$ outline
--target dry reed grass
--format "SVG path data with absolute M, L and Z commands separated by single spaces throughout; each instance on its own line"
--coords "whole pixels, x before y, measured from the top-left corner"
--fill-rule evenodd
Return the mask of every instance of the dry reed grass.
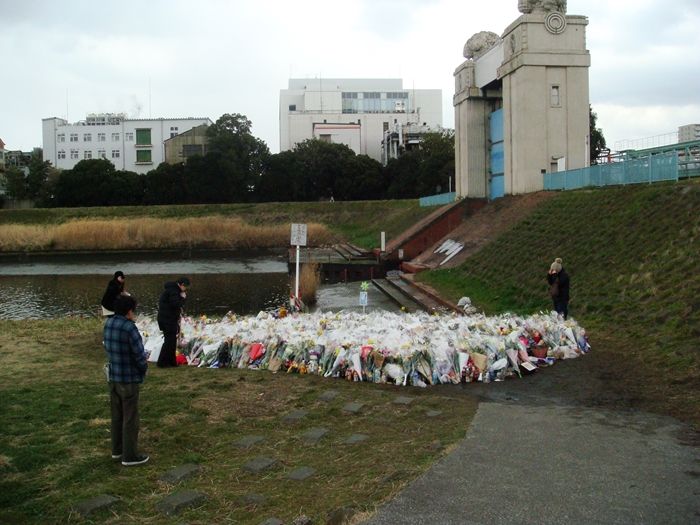
M 0 225 L 0 251 L 63 250 L 90 250 L 196 248 L 245 249 L 282 247 L 289 245 L 290 228 L 288 224 L 270 225 L 250 225 L 239 218 L 211 217 L 172 219 L 148 219 L 76 220 L 56 225 L 29 226 L 13 224 Z M 323 224 L 308 224 L 309 245 L 322 245 L 331 243 L 335 240 L 333 234 Z
M 317 291 L 321 281 L 320 274 L 320 265 L 316 263 L 307 263 L 301 265 L 299 283 L 301 300 L 307 305 L 312 305 L 316 303 L 317 299 Z

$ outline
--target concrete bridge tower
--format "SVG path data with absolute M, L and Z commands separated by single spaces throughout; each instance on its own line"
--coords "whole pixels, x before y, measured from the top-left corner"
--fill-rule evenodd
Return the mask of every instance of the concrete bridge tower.
M 496 33 L 480 32 L 470 38 L 464 48 L 465 61 L 455 70 L 455 112 L 456 190 L 460 197 L 497 198 L 506 194 L 519 194 L 543 190 L 543 173 L 580 168 L 589 166 L 589 87 L 588 74 L 590 55 L 586 47 L 585 30 L 589 20 L 584 16 L 566 15 L 566 0 L 519 0 L 520 17 L 507 27 L 500 37 Z

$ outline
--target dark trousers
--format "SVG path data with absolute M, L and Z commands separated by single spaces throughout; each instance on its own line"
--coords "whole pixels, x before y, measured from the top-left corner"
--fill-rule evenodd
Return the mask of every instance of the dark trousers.
M 557 313 L 562 315 L 564 319 L 567 319 L 568 315 L 568 301 L 566 301 L 554 299 L 553 301 L 554 305 L 554 309 Z
M 109 382 L 111 410 L 111 431 L 112 455 L 122 455 L 122 461 L 130 461 L 138 458 L 138 446 L 137 446 L 140 422 L 138 406 L 140 383 L 123 383 Z
M 159 323 L 159 326 L 162 331 L 164 336 L 164 340 L 157 362 L 157 366 L 164 367 L 177 366 L 176 359 L 176 351 L 178 332 L 177 327 L 166 326 Z

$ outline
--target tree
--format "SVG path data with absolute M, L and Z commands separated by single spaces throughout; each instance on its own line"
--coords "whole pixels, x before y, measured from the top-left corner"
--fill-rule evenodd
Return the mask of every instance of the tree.
M 419 149 L 406 152 L 397 159 L 392 159 L 385 168 L 385 175 L 389 185 L 387 193 L 389 198 L 414 198 L 448 191 L 450 180 L 454 180 L 454 130 L 443 130 L 439 132 L 427 133 L 423 135 Z
M 5 189 L 7 196 L 12 199 L 21 200 L 27 198 L 27 186 L 25 173 L 19 168 L 11 167 L 5 173 Z
M 144 177 L 132 172 L 124 171 L 116 171 L 114 165 L 106 159 L 91 159 L 79 161 L 71 170 L 62 171 L 55 185 L 53 205 L 61 207 L 72 206 L 100 206 L 123 205 L 137 205 L 143 203 L 144 187 Z
M 28 173 L 26 179 L 27 198 L 36 200 L 41 198 L 45 191 L 44 187 L 47 183 L 52 164 L 48 161 L 43 161 L 43 154 L 41 148 L 35 148 L 32 153 L 28 165 Z
M 590 164 L 593 165 L 597 164 L 597 160 L 602 151 L 606 149 L 606 142 L 601 129 L 596 127 L 597 119 L 597 114 L 593 111 L 591 106 L 589 104 L 589 122 L 590 144 Z
M 239 114 L 224 114 L 212 125 L 207 128 L 208 145 L 209 155 L 215 155 L 204 164 L 213 163 L 221 170 L 220 181 L 228 190 L 228 198 L 240 201 L 250 200 L 252 194 L 259 181 L 270 154 L 269 149 L 265 143 L 251 134 L 252 122 L 243 115 Z M 225 202 L 222 198 L 219 202 Z

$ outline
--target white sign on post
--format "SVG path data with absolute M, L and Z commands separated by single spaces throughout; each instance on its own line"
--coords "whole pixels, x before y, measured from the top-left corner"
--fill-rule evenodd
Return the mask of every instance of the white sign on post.
M 291 226 L 291 240 L 290 244 L 294 246 L 307 246 L 307 224 L 301 224 L 293 223 Z
M 300 251 L 300 246 L 306 246 L 307 242 L 307 224 L 301 224 L 293 223 L 291 226 L 291 245 L 296 246 L 296 262 L 295 293 L 294 298 L 299 300 L 299 287 L 300 271 L 299 267 Z

